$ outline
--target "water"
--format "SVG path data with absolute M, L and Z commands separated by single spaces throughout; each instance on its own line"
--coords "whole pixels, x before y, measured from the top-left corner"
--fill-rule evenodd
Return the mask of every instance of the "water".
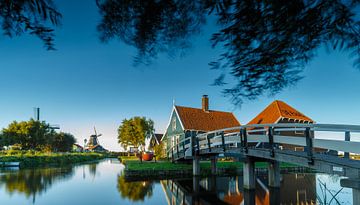
M 260 205 L 273 204 L 353 204 L 352 190 L 340 187 L 339 177 L 322 174 L 306 174 L 300 173 L 282 174 L 281 189 L 272 189 L 267 186 L 266 175 L 260 175 L 257 179 L 256 191 L 250 192 L 242 190 L 242 177 L 225 177 L 195 178 L 154 181 L 126 182 L 121 174 L 124 168 L 116 159 L 107 159 L 100 162 L 59 168 L 43 168 L 20 170 L 0 170 L 0 205 L 7 205 L 58 205 L 81 204 L 91 205 L 132 204 L 152 204 L 156 205 L 167 204 L 255 204 Z M 339 192 L 335 198 L 331 197 Z

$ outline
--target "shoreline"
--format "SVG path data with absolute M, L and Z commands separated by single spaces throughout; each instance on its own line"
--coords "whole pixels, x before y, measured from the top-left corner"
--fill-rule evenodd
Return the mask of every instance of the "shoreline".
M 107 153 L 51 153 L 49 154 L 34 154 L 12 155 L 0 155 L 0 161 L 0 167 L 3 167 L 1 163 L 6 162 L 20 162 L 19 168 L 31 168 L 42 167 L 62 165 L 69 164 L 74 164 L 78 163 L 95 161 L 109 157 Z

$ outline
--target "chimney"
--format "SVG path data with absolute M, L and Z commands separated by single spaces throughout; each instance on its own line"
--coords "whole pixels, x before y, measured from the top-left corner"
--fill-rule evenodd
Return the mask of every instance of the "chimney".
M 206 112 L 209 111 L 209 102 L 208 95 L 203 95 L 202 98 L 202 110 Z

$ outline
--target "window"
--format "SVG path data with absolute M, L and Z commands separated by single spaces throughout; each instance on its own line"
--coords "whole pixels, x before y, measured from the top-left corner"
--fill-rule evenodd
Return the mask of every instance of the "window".
M 176 130 L 176 117 L 173 117 L 172 122 L 172 129 L 175 130 Z

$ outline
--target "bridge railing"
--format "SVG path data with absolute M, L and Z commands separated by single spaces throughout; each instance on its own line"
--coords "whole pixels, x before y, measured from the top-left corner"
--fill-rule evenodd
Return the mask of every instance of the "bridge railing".
M 345 157 L 349 157 L 349 153 L 353 153 L 360 154 L 360 142 L 355 142 L 350 140 L 351 133 L 360 133 L 360 125 L 320 124 L 283 123 L 277 124 L 262 124 L 246 125 L 218 130 L 213 131 L 196 135 L 198 136 L 183 139 L 173 146 L 172 145 L 168 151 L 168 156 L 172 156 L 172 158 L 187 157 L 185 156 L 191 157 L 206 149 L 210 154 L 216 148 L 223 148 L 216 151 L 225 152 L 226 149 L 233 148 L 239 148 L 246 152 L 250 145 L 254 148 L 254 144 L 266 144 L 268 149 L 272 150 L 281 149 L 281 145 L 290 145 L 300 147 L 306 152 L 308 153 L 309 158 L 311 158 L 315 147 L 324 151 L 331 150 L 345 152 Z M 337 139 L 322 139 L 316 138 L 316 132 L 323 132 L 330 133 L 337 132 L 344 133 L 344 137 Z

